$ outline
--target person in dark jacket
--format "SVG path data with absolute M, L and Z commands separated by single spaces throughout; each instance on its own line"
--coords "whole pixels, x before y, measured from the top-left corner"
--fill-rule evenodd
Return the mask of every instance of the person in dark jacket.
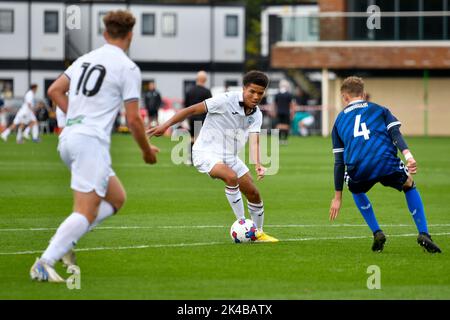
M 191 106 L 212 97 L 211 91 L 205 87 L 207 80 L 207 73 L 204 71 L 198 71 L 196 79 L 196 85 L 191 88 L 186 92 L 184 102 L 184 106 L 187 107 Z M 191 145 L 190 152 L 192 149 L 192 147 L 195 141 L 196 135 L 200 130 L 201 126 L 202 126 L 206 116 L 206 114 L 202 114 L 204 115 L 193 116 L 189 118 L 189 129 L 191 137 Z M 192 151 L 187 159 L 185 164 L 191 165 L 192 163 Z
M 154 81 L 150 81 L 148 84 L 148 90 L 144 95 L 144 100 L 149 120 L 149 125 L 151 126 L 156 125 L 157 121 L 158 111 L 162 104 L 162 101 L 161 96 L 159 92 L 156 88 L 156 85 Z
M 289 82 L 286 80 L 282 80 L 280 83 L 280 90 L 275 96 L 274 100 L 275 104 L 275 108 L 277 116 L 277 124 L 276 128 L 280 130 L 280 144 L 287 144 L 290 127 L 291 113 L 294 107 L 294 96 L 289 92 L 290 86 Z

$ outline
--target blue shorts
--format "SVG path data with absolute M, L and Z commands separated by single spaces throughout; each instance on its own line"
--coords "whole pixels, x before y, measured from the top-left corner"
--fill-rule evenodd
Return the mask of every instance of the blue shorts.
M 400 163 L 402 164 L 398 167 L 394 173 L 384 176 L 379 177 L 375 179 L 369 180 L 363 181 L 365 180 L 356 181 L 352 180 L 350 176 L 346 172 L 345 177 L 345 182 L 346 182 L 350 192 L 356 194 L 363 193 L 367 193 L 376 183 L 380 182 L 383 186 L 395 188 L 399 191 L 403 191 L 403 187 L 408 178 L 408 170 L 401 160 Z

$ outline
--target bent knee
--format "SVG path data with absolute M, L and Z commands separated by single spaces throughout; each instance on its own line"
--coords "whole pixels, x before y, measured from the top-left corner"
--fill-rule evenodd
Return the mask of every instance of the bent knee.
M 124 192 L 123 192 L 115 198 L 113 202 L 112 200 L 112 205 L 113 205 L 116 211 L 116 212 L 122 208 L 125 203 L 127 199 L 126 193 Z
M 412 177 L 410 176 L 408 176 L 408 178 L 403 186 L 403 191 L 406 192 L 410 190 L 415 188 L 416 185 Z
M 229 186 L 234 186 L 238 185 L 238 179 L 237 175 L 233 172 L 234 173 L 227 174 L 227 176 L 225 178 L 225 183 Z
M 120 196 L 122 197 L 119 197 L 118 202 L 118 208 L 116 209 L 120 209 L 125 203 L 127 199 L 127 196 L 125 192 L 122 192 L 124 193 Z

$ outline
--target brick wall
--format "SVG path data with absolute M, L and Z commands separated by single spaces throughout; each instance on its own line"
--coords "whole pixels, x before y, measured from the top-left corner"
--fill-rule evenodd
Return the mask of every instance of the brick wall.
M 345 46 L 295 46 L 291 47 L 279 46 L 275 46 L 272 50 L 272 55 L 271 66 L 277 68 L 320 68 L 343 69 L 353 68 L 370 69 L 445 69 L 450 68 L 450 46 L 443 45 L 440 47 L 431 46 L 427 47 L 401 46 L 402 45 L 394 46 L 352 46 L 350 43 Z
M 346 40 L 346 21 L 344 17 L 334 18 L 320 18 L 320 40 Z M 320 12 L 346 12 L 346 0 L 319 0 L 318 3 Z

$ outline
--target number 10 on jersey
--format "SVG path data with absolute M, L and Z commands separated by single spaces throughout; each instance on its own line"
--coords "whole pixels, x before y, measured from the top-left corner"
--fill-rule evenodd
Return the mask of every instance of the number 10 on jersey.
M 99 91 L 103 81 L 106 74 L 106 70 L 104 66 L 100 65 L 96 65 L 89 69 L 90 63 L 84 62 L 81 67 L 83 70 L 77 85 L 76 93 L 74 94 L 78 95 L 81 87 L 82 93 L 86 96 L 90 97 L 95 95 Z M 95 75 L 96 77 L 94 86 L 90 89 L 87 88 L 87 84 L 91 76 L 95 71 L 97 71 Z
M 357 115 L 355 119 L 354 130 L 354 137 L 364 136 L 365 141 L 366 140 L 369 140 L 370 136 L 369 138 L 370 131 L 367 127 L 365 122 L 361 123 L 361 115 Z M 360 126 L 362 130 L 358 130 L 360 129 Z

